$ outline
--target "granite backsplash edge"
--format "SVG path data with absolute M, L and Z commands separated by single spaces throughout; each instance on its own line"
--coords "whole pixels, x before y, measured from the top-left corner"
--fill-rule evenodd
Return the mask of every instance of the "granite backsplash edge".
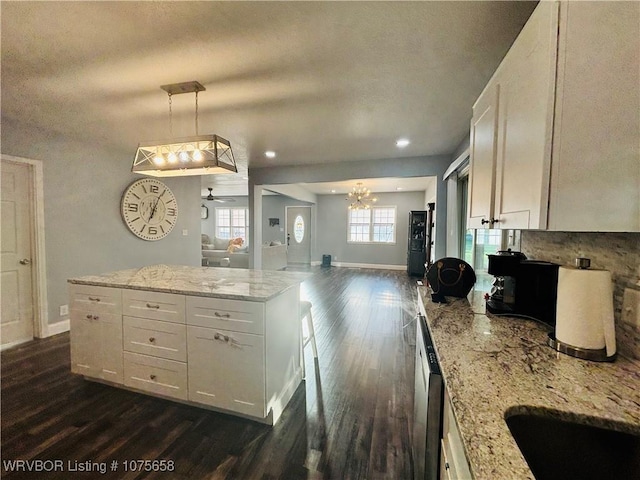
M 616 329 L 616 340 L 619 353 L 632 360 L 640 367 L 640 330 L 622 321 L 622 308 L 625 289 L 640 290 L 640 233 L 565 232 L 558 232 L 523 230 L 521 238 L 521 250 L 530 259 L 549 261 L 563 265 L 572 265 L 576 257 L 590 257 L 592 268 L 604 269 L 611 272 L 614 285 L 614 313 Z

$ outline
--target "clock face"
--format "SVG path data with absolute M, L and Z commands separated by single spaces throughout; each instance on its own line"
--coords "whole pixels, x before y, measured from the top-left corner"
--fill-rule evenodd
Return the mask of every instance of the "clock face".
M 171 190 L 163 183 L 155 179 L 145 178 L 133 182 L 125 191 L 122 198 L 121 207 L 122 216 L 129 229 L 138 237 L 151 242 L 165 237 L 171 232 L 177 222 L 178 214 L 177 202 Z

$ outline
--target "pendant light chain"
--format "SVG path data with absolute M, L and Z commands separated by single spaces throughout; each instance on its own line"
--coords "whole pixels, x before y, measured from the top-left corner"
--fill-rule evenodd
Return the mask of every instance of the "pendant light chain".
M 173 138 L 172 118 L 172 94 L 170 93 L 168 93 L 169 111 L 169 120 L 170 134 L 170 138 Z
M 198 92 L 196 89 L 195 96 L 195 131 L 197 137 L 198 135 Z

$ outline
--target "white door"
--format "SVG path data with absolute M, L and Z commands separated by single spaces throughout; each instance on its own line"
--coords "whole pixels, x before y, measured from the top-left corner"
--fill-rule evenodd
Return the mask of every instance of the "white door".
M 31 224 L 30 167 L 26 165 L 2 161 L 1 167 L 1 296 L 0 343 L 4 346 L 32 340 L 34 332 L 34 308 L 33 304 Z
M 311 264 L 311 206 L 302 206 L 300 207 L 286 207 L 287 215 L 286 214 L 287 224 L 287 259 L 288 263 L 297 264 Z

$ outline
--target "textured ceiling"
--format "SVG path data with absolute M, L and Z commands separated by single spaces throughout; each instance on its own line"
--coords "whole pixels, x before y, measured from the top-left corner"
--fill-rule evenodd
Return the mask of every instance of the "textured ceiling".
M 217 133 L 231 141 L 242 175 L 248 167 L 323 163 L 430 155 L 451 154 L 467 133 L 473 103 L 528 18 L 536 2 L 401 2 L 1 2 L 2 120 L 39 129 L 47 134 L 91 141 L 132 155 L 139 141 L 162 139 L 169 135 L 168 100 L 160 85 L 197 79 L 207 88 L 199 96 L 199 133 Z M 176 137 L 194 134 L 194 95 L 186 94 L 173 97 L 173 132 Z M 394 144 L 399 137 L 410 138 L 411 144 L 400 151 Z M 276 159 L 266 159 L 264 150 L 276 150 Z

